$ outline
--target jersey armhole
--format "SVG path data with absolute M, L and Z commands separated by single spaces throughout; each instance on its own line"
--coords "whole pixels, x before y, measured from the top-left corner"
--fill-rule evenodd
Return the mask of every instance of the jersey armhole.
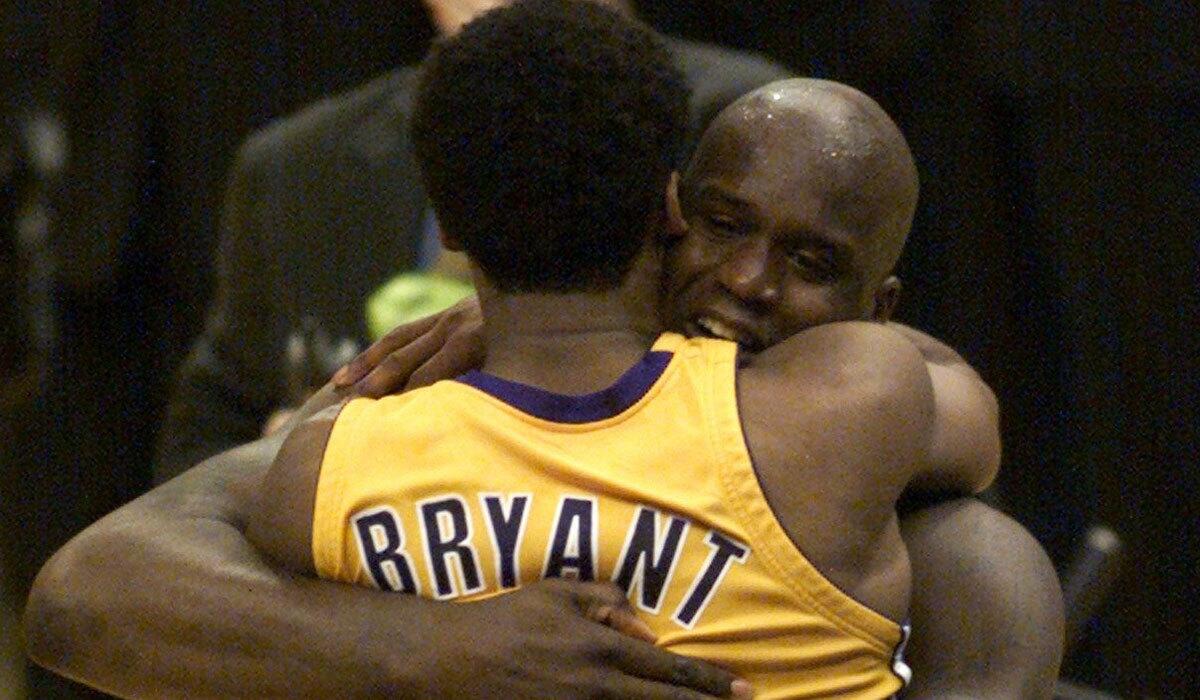
M 763 491 L 743 426 L 738 396 L 738 359 L 735 348 L 709 351 L 712 450 L 720 471 L 721 483 L 731 510 L 752 538 L 751 545 L 763 561 L 790 591 L 835 626 L 874 648 L 881 658 L 890 659 L 901 638 L 900 625 L 855 599 L 827 579 L 807 558 L 780 524 Z
M 343 555 L 346 550 L 347 528 L 345 506 L 345 488 L 347 476 L 355 460 L 356 435 L 362 423 L 363 412 L 375 402 L 369 399 L 355 399 L 344 405 L 336 418 L 322 457 L 312 511 L 312 553 L 315 572 L 320 578 L 346 580 L 350 572 L 346 571 L 347 563 Z

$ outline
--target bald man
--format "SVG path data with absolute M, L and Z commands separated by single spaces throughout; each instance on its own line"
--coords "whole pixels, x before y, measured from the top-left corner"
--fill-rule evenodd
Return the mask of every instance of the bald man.
M 742 99 L 713 122 L 680 185 L 680 207 L 688 226 L 687 234 L 672 239 L 666 259 L 664 313 L 668 325 L 739 340 L 747 348 L 767 346 L 815 324 L 850 318 L 888 320 L 898 300 L 901 285 L 891 272 L 908 234 L 917 194 L 916 174 L 904 139 L 878 105 L 857 91 L 833 83 L 800 80 L 770 85 Z M 1014 520 L 972 499 L 957 499 L 907 514 L 900 523 L 913 568 L 912 639 L 907 658 L 916 675 L 906 697 L 1026 698 L 1051 696 L 1062 654 L 1062 599 L 1056 576 L 1040 545 Z M 891 324 L 904 332 L 924 354 L 932 377 L 975 374 L 953 349 L 914 330 Z M 963 456 L 974 451 L 969 442 L 957 446 Z M 953 413 L 950 403 L 942 402 L 938 412 Z
M 740 99 L 713 122 L 671 201 L 687 225 L 671 251 L 664 280 L 671 325 L 704 334 L 718 328 L 749 351 L 765 348 L 803 329 L 826 322 L 856 319 L 888 320 L 899 298 L 900 282 L 892 273 L 910 228 L 917 201 L 917 174 L 909 149 L 895 124 L 870 98 L 847 86 L 823 81 L 798 79 L 773 83 Z M 727 301 L 718 311 L 707 306 Z
M 220 457 L 110 516 L 68 547 L 47 572 L 31 609 L 39 658 L 76 677 L 129 693 L 223 694 L 248 687 L 285 689 L 298 694 L 333 692 L 349 695 L 398 683 L 415 663 L 425 674 L 438 672 L 429 648 L 408 635 L 414 626 L 463 624 L 461 611 L 446 619 L 413 598 L 388 599 L 288 577 L 267 566 L 248 549 L 240 533 L 248 505 L 233 485 L 256 480 L 273 456 L 278 440 L 258 443 Z M 667 285 L 677 297 L 667 314 L 677 326 L 735 340 L 751 351 L 766 346 L 803 327 L 839 318 L 888 318 L 899 288 L 888 272 L 898 248 L 894 238 L 872 236 L 876 223 L 907 218 L 878 203 L 880 191 L 855 192 L 845 181 L 843 142 L 828 150 L 818 170 L 835 192 L 807 187 L 804 172 L 776 159 L 757 169 L 753 158 L 771 144 L 729 128 L 707 139 L 674 199 Z M 972 502 L 956 502 L 909 518 L 903 526 L 913 558 L 916 692 L 956 692 L 978 697 L 1018 697 L 1045 694 L 1058 665 L 1054 576 L 1037 547 L 1014 523 Z M 538 597 L 535 609 L 527 596 L 508 609 L 492 607 L 487 638 L 464 633 L 475 658 L 483 645 L 493 664 L 477 670 L 482 684 L 507 672 L 554 674 L 570 666 L 551 640 L 543 648 L 531 639 L 539 634 L 585 633 L 588 622 L 571 614 L 580 598 Z M 871 122 L 852 112 L 853 98 L 830 111 L 827 126 L 871 166 L 868 184 L 905 170 L 879 154 L 885 139 L 850 140 L 849 126 Z M 770 92 L 760 92 L 736 106 L 729 123 L 791 119 Z M 505 670 L 509 644 L 550 649 L 545 664 Z M 948 371 L 968 371 L 953 352 L 930 341 L 923 350 L 927 361 Z M 130 669 L 111 660 L 144 656 L 152 649 L 156 662 Z M 858 219 L 843 208 L 856 201 L 883 215 Z M 703 667 L 681 659 L 681 678 L 705 678 Z M 385 363 L 361 385 L 366 389 L 387 378 L 380 372 L 403 364 Z M 771 177 L 790 179 L 798 195 L 768 184 Z M 125 620 L 121 627 L 95 623 L 105 613 Z M 78 576 L 94 582 L 86 592 L 69 585 Z M 132 590 L 124 585 L 129 575 L 147 583 Z M 794 155 L 815 158 L 825 146 L 808 138 L 816 153 Z M 376 621 L 396 619 L 385 635 Z M 559 622 L 529 628 L 530 619 Z M 802 94 L 785 88 L 778 101 Z M 809 95 L 825 100 L 832 96 L 820 90 Z

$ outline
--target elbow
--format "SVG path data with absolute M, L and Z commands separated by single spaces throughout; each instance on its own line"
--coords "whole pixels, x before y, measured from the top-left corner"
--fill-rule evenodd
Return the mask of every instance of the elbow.
M 77 638 L 71 631 L 77 627 L 76 621 L 81 617 L 82 602 L 69 582 L 72 577 L 69 572 L 70 565 L 64 561 L 64 553 L 60 552 L 45 565 L 39 573 L 32 588 L 24 611 L 23 622 L 26 650 L 32 660 L 43 667 L 60 672 L 69 666 L 71 659 L 77 655 L 74 651 Z
M 944 473 L 964 495 L 978 494 L 990 486 L 997 477 L 1001 464 L 1002 452 L 998 402 L 994 393 L 987 385 L 976 377 L 967 377 L 954 371 L 933 367 L 930 374 L 934 388 L 934 415 L 930 443 L 930 460 L 937 470 Z
M 101 637 L 107 617 L 101 613 L 96 600 L 97 589 L 102 588 L 91 573 L 86 534 L 77 537 L 56 553 L 43 567 L 35 579 L 23 614 L 23 625 L 27 654 L 39 665 L 64 675 L 77 677 L 81 675 L 91 640 Z

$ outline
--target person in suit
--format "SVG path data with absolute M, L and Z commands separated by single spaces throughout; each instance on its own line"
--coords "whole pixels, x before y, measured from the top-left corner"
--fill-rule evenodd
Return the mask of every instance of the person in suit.
M 217 290 L 205 328 L 181 368 L 161 434 L 155 477 L 162 482 L 213 454 L 258 437 L 275 409 L 297 401 L 289 393 L 284 359 L 290 334 L 309 325 L 336 339 L 364 337 L 361 307 L 369 294 L 397 272 L 428 266 L 431 211 L 418 178 L 407 134 L 416 70 L 410 66 L 399 68 L 349 92 L 327 98 L 252 135 L 240 149 L 231 173 L 221 222 Z M 689 107 L 690 147 L 712 117 L 736 98 L 759 86 L 791 75 L 782 67 L 750 54 L 668 37 L 667 44 L 692 89 Z M 443 33 L 453 33 L 469 16 L 497 4 L 496 0 L 426 0 L 434 20 Z M 632 16 L 634 8 L 625 0 L 601 0 Z

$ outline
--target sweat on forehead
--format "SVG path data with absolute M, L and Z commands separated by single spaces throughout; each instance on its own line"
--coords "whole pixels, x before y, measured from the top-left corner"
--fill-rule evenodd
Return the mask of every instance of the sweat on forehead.
M 814 157 L 835 166 L 853 160 L 856 167 L 884 167 L 888 164 L 906 165 L 911 158 L 901 133 L 884 111 L 871 99 L 853 88 L 834 82 L 805 79 L 793 79 L 769 84 L 738 99 L 717 117 L 710 128 L 713 144 L 728 140 L 745 147 L 778 149 L 786 146 L 794 154 L 808 149 Z
M 704 135 L 684 177 L 683 189 L 690 191 L 703 182 L 715 178 L 739 187 L 748 187 L 782 201 L 805 196 L 815 207 L 832 212 L 847 229 L 869 237 L 867 249 L 873 249 L 881 272 L 891 269 L 906 237 L 916 203 L 918 175 L 903 135 L 884 111 L 872 99 L 850 87 L 829 81 L 795 79 L 771 83 L 737 100 L 716 117 Z

